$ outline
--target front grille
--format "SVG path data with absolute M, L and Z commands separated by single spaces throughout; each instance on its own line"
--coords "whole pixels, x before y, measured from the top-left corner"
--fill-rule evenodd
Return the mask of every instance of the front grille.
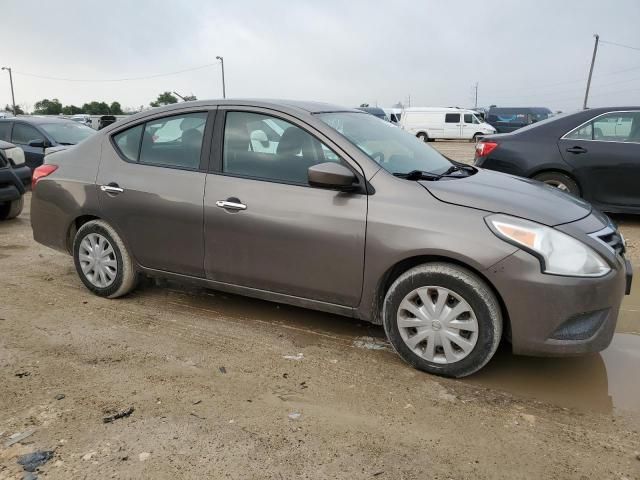
M 626 249 L 623 238 L 618 230 L 610 229 L 606 229 L 605 231 L 599 232 L 596 236 L 599 240 L 608 245 L 615 253 L 620 255 L 624 255 Z

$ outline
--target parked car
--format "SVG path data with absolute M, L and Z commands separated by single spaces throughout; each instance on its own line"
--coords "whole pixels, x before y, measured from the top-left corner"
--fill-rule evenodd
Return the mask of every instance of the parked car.
M 552 114 L 551 110 L 545 107 L 493 107 L 492 105 L 486 114 L 486 121 L 496 129 L 498 133 L 508 133 L 523 127 L 537 122 L 549 118 Z
M 602 210 L 615 213 L 640 213 L 640 107 L 610 107 L 592 109 L 557 117 L 521 129 L 509 134 L 502 134 L 485 137 L 476 147 L 475 166 L 535 179 L 587 200 Z
M 111 124 L 116 122 L 117 120 L 115 116 L 111 115 L 104 115 L 99 118 L 98 125 L 98 130 L 100 130 Z
M 69 119 L 89 127 L 92 127 L 92 120 L 90 115 L 84 114 L 78 114 L 70 117 Z
M 23 206 L 23 196 L 31 180 L 31 171 L 25 164 L 25 157 L 22 149 L 8 142 L 0 141 L 0 220 L 8 220 L 16 217 L 22 212 Z
M 496 131 L 492 126 L 480 120 L 474 112 L 470 110 L 449 107 L 445 108 L 434 108 L 412 107 L 404 110 L 400 124 L 402 128 L 424 141 L 432 141 L 438 139 L 467 139 L 476 141 L 483 135 L 495 133 Z
M 372 115 L 378 118 L 386 121 L 390 121 L 390 119 L 382 108 L 376 107 L 359 107 L 356 109 L 363 111 Z
M 72 255 L 81 281 L 91 291 L 102 297 L 117 298 L 133 290 L 140 275 L 166 277 L 229 292 L 345 315 L 384 325 L 388 338 L 401 357 L 414 367 L 437 374 L 458 377 L 474 373 L 489 361 L 504 335 L 511 340 L 514 353 L 564 355 L 602 350 L 611 342 L 622 297 L 629 292 L 632 273 L 619 232 L 609 219 L 582 200 L 536 182 L 453 162 L 413 136 L 358 110 L 311 102 L 220 100 L 182 103 L 141 113 L 107 127 L 74 148 L 51 154 L 34 173 L 31 213 L 34 240 Z M 257 152 L 253 147 L 254 132 L 268 132 L 276 148 Z
M 46 149 L 53 147 L 74 145 L 94 134 L 95 130 L 71 120 L 47 117 L 29 116 L 21 116 L 0 120 L 0 140 L 8 141 L 21 147 L 24 151 L 27 166 L 33 170 L 42 164 Z

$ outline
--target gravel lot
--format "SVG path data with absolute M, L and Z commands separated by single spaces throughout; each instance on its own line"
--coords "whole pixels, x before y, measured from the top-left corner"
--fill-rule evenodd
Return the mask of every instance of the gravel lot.
M 640 479 L 640 353 L 640 282 L 636 281 L 633 296 L 626 299 L 614 344 L 605 353 L 572 359 L 538 359 L 513 357 L 504 346 L 486 369 L 466 380 L 445 380 L 410 369 L 387 347 L 382 329 L 345 318 L 178 285 L 145 284 L 125 299 L 107 300 L 91 295 L 77 278 L 71 258 L 38 245 L 32 241 L 28 207 L 18 219 L 0 225 L 0 478 L 23 478 L 17 456 L 37 450 L 54 450 L 53 458 L 41 468 L 40 478 L 234 478 L 347 478 L 351 479 L 570 478 Z M 630 217 L 621 221 L 637 260 L 640 220 Z M 440 141 L 432 145 L 459 158 L 472 156 L 472 145 Z M 104 424 L 103 417 L 134 406 L 132 415 Z M 22 442 L 6 446 L 13 434 L 33 430 Z

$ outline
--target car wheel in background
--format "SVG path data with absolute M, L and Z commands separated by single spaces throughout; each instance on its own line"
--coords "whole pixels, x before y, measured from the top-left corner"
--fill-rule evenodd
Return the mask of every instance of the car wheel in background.
M 9 220 L 15 218 L 20 215 L 23 209 L 24 203 L 24 198 L 21 196 L 20 198 L 13 201 L 0 204 L 0 220 Z
M 559 172 L 547 172 L 534 176 L 533 178 L 546 184 L 554 187 L 578 197 L 580 197 L 580 189 L 576 181 L 567 175 Z
M 475 133 L 470 141 L 470 142 L 475 143 L 476 143 L 482 138 L 484 134 L 480 133 Z
M 137 275 L 133 262 L 122 240 L 112 227 L 102 220 L 96 220 L 85 223 L 78 231 L 74 239 L 73 250 L 74 262 L 79 276 L 86 287 L 96 294 L 103 297 L 114 298 L 122 296 L 130 292 L 136 285 Z
M 419 139 L 424 142 L 426 142 L 430 141 L 429 137 L 428 136 L 425 132 L 421 132 L 416 135 L 416 137 Z
M 408 363 L 418 369 L 434 374 L 451 377 L 462 377 L 472 374 L 484 366 L 493 356 L 500 342 L 502 333 L 502 316 L 499 304 L 494 294 L 484 281 L 467 269 L 448 263 L 432 263 L 415 267 L 402 274 L 389 288 L 383 304 L 383 323 L 387 336 L 397 353 Z

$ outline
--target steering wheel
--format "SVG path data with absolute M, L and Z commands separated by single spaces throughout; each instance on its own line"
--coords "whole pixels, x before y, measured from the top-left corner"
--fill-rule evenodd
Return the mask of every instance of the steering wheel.
M 378 151 L 371 154 L 370 155 L 371 158 L 375 160 L 379 164 L 383 162 L 385 158 L 384 154 L 380 151 Z

